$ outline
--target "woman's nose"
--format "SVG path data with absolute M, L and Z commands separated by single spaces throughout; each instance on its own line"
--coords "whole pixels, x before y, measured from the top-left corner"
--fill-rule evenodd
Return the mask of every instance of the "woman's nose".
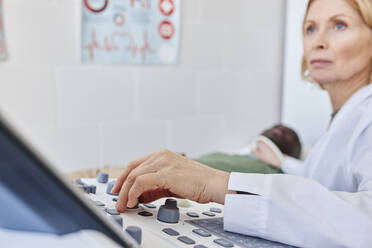
M 329 44 L 328 39 L 328 34 L 324 31 L 320 31 L 322 32 L 317 33 L 316 39 L 314 40 L 314 44 L 313 48 L 316 50 L 323 50 L 327 49 Z

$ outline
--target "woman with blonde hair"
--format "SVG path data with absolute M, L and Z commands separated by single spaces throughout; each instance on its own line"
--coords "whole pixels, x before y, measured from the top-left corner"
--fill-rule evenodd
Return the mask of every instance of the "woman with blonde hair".
M 165 196 L 177 196 L 204 203 L 214 201 L 225 205 L 224 216 L 224 228 L 229 231 L 263 238 L 301 247 L 371 247 L 372 241 L 372 60 L 372 0 L 309 0 L 303 26 L 304 53 L 302 66 L 304 78 L 317 83 L 328 92 L 333 110 L 332 121 L 327 131 L 321 138 L 303 163 L 287 157 L 283 160 L 277 158 L 267 146 L 260 144 L 255 152 L 258 157 L 285 171 L 286 175 L 264 175 L 260 174 L 230 173 L 216 170 L 166 150 L 159 151 L 129 163 L 112 191 L 120 194 L 116 209 L 123 211 L 139 202 L 149 202 Z

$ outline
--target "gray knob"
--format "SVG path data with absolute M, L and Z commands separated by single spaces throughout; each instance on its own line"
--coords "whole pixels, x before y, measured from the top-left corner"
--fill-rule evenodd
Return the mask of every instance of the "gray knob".
M 138 244 L 141 244 L 142 238 L 142 231 L 140 227 L 134 226 L 128 226 L 125 230 L 132 238 L 136 240 Z
M 115 215 L 111 215 L 110 218 L 111 219 L 116 223 L 122 228 L 123 228 L 123 220 L 121 216 Z
M 116 182 L 117 181 L 113 181 L 109 183 L 108 183 L 106 191 L 107 194 L 116 196 L 119 194 L 112 194 L 111 191 L 113 188 Z
M 165 205 L 170 206 L 177 207 L 177 201 L 174 199 L 168 198 L 170 199 L 166 199 L 165 204 Z
M 162 205 L 159 209 L 157 216 L 157 219 L 162 222 L 169 223 L 178 223 L 180 214 L 179 211 L 178 207 L 170 205 Z
M 97 177 L 97 181 L 100 183 L 107 183 L 109 178 L 109 175 L 106 173 L 100 172 Z

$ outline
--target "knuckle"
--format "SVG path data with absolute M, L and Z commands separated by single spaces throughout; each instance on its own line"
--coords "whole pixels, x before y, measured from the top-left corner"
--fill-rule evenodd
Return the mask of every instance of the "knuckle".
M 130 184 L 133 184 L 136 180 L 136 176 L 135 175 L 131 173 L 132 174 L 129 174 L 127 178 L 127 182 Z

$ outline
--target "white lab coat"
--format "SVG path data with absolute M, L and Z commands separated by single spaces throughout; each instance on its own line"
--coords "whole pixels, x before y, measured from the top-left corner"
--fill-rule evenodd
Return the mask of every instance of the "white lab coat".
M 328 130 L 318 142 L 304 163 L 294 159 L 289 158 L 284 161 L 283 166 L 284 175 L 272 175 L 231 173 L 228 188 L 232 190 L 252 193 L 258 195 L 228 194 L 225 200 L 224 225 L 225 230 L 256 236 L 300 247 L 324 248 L 337 247 L 372 247 L 372 84 L 361 89 L 352 96 L 336 115 Z

